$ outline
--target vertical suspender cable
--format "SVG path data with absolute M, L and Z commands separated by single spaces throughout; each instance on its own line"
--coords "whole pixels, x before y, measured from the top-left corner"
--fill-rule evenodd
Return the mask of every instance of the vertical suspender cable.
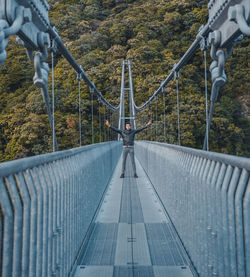
M 208 97 L 207 80 L 207 53 L 205 49 L 204 54 L 204 62 L 205 66 L 204 64 L 205 70 L 204 68 L 205 72 L 204 71 L 205 75 L 205 97 L 206 113 L 206 150 L 209 151 L 209 128 L 208 123 L 209 125 L 208 118 Z
M 166 96 L 165 98 L 166 94 L 166 91 L 164 87 L 162 88 L 163 96 L 163 111 L 164 109 L 163 117 L 164 115 L 163 121 L 164 127 L 163 125 L 164 135 L 164 141 L 166 144 L 166 98 L 165 100 Z
M 52 63 L 52 137 L 53 143 L 52 141 L 53 145 L 53 151 L 54 153 L 56 148 L 55 137 L 55 101 L 54 84 L 54 53 L 52 49 L 51 53 Z
M 110 117 L 110 123 L 112 126 L 112 110 L 109 109 Z M 112 135 L 114 133 L 112 133 L 110 128 L 110 139 L 108 140 L 112 140 L 112 136 L 113 137 Z
M 206 115 L 206 131 L 205 138 L 204 142 L 203 149 L 209 151 L 209 131 L 210 127 L 208 109 L 208 96 L 207 79 L 207 54 L 208 44 L 207 37 L 203 37 L 201 41 L 200 42 L 200 48 L 202 52 L 203 50 L 204 56 L 204 69 L 205 87 L 205 97 Z
M 152 102 L 150 103 L 151 109 L 150 113 L 151 115 L 151 121 L 152 123 L 153 115 L 152 106 Z M 151 131 L 150 138 L 152 142 L 152 129 L 153 127 L 151 123 Z
M 93 98 L 94 92 L 92 88 L 91 90 L 91 116 L 92 130 L 92 145 L 94 142 L 94 118 L 93 103 Z
M 101 114 L 100 109 L 101 105 L 99 97 L 98 100 L 98 104 L 99 108 L 98 106 L 99 118 L 99 142 L 101 142 Z
M 179 72 L 177 72 L 175 71 L 176 86 L 177 98 L 177 111 L 178 127 L 178 144 L 181 145 L 181 141 L 180 128 L 180 115 L 179 100 L 179 82 L 178 84 L 179 76 Z
M 81 90 L 81 75 L 79 74 L 77 75 L 78 83 L 78 101 L 79 105 L 78 103 L 79 108 L 78 106 L 79 110 L 79 144 L 81 147 L 82 143 L 82 130 L 81 126 L 82 128 L 81 124 L 82 126 L 81 119 L 81 94 L 80 96 Z
M 156 100 L 155 106 L 156 105 L 155 109 L 155 113 L 156 127 L 156 141 L 158 141 L 158 97 L 157 94 L 155 98 Z
M 104 124 L 105 124 L 106 121 L 106 105 L 104 104 Z M 106 128 L 104 127 L 104 141 L 106 141 Z M 105 125 L 104 125 L 105 126 Z
M 110 113 L 110 109 L 108 109 L 108 119 L 111 125 L 111 118 Z M 111 132 L 109 127 L 108 132 L 108 141 L 110 141 Z

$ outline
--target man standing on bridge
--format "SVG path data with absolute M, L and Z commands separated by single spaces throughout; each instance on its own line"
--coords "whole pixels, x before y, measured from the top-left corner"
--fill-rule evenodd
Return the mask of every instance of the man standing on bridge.
M 130 156 L 134 173 L 134 178 L 138 178 L 137 174 L 136 173 L 136 169 L 134 157 L 134 138 L 136 133 L 138 133 L 146 128 L 151 125 L 151 120 L 143 127 L 136 129 L 131 129 L 131 127 L 130 123 L 127 122 L 125 125 L 125 130 L 122 130 L 110 125 L 109 121 L 107 119 L 106 121 L 106 126 L 110 128 L 114 131 L 120 134 L 123 140 L 123 153 L 122 172 L 120 178 L 124 178 L 125 169 L 126 163 L 127 155 L 130 154 Z

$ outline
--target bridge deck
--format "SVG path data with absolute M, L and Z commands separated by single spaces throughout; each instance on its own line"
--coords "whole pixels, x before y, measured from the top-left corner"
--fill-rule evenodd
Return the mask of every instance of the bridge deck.
M 184 255 L 183 251 L 177 241 L 176 236 L 156 194 L 149 180 L 140 164 L 136 160 L 138 179 L 133 178 L 131 163 L 128 157 L 127 170 L 124 180 L 119 178 L 121 169 L 121 160 L 120 160 L 109 185 L 101 207 L 96 219 L 91 235 L 83 248 L 82 258 L 81 263 L 76 270 L 75 277 L 114 276 L 121 277 L 130 276 L 145 277 L 150 276 L 161 277 L 189 277 L 193 276 Z

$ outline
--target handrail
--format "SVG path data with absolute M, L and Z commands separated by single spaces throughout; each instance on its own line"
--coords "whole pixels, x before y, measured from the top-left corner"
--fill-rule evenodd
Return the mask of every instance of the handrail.
M 250 159 L 223 154 L 210 152 L 168 144 L 144 141 L 138 141 L 135 146 L 138 159 L 149 177 L 167 212 L 190 258 L 200 277 L 215 276 L 249 276 L 250 272 L 249 258 L 250 254 L 249 240 L 250 234 Z
M 250 160 L 249 158 L 237 156 L 226 154 L 214 152 L 201 150 L 182 146 L 164 143 L 165 144 L 161 143 L 152 141 L 147 141 L 147 143 L 157 145 L 178 151 L 179 151 L 199 157 L 212 160 L 216 162 L 222 162 L 220 163 L 230 164 L 231 166 L 238 167 L 242 169 L 244 168 L 245 169 L 250 171 Z
M 121 142 L 109 142 L 86 146 L 74 149 L 6 162 L 0 165 L 0 264 L 0 273 L 2 277 L 17 276 L 23 277 L 32 276 L 68 276 L 74 262 L 77 257 L 80 246 L 92 220 L 121 152 Z
M 0 163 L 0 177 L 8 176 L 8 175 L 17 173 L 18 172 L 26 170 L 26 169 L 38 166 L 52 162 L 62 159 L 70 157 L 90 150 L 90 149 L 94 149 L 99 147 L 102 145 L 107 145 L 111 142 L 102 142 L 104 143 L 99 143 L 83 146 L 61 151 L 48 153 L 30 157 L 9 161 L 4 162 Z

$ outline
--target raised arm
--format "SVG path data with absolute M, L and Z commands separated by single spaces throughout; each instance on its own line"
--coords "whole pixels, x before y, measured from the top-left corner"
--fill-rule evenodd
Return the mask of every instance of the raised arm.
M 107 123 L 105 123 L 107 127 L 111 128 L 112 130 L 120 134 L 122 134 L 122 130 L 119 129 L 113 126 L 112 127 L 107 119 L 106 122 Z
M 151 125 L 151 119 L 146 125 L 142 127 L 135 130 L 135 133 L 137 133 L 145 129 L 149 126 Z

